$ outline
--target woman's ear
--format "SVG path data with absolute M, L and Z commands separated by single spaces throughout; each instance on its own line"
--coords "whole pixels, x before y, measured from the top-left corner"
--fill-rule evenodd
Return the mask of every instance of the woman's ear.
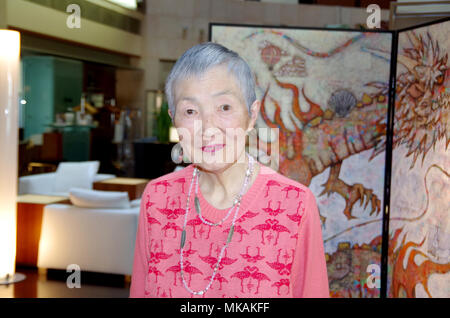
M 175 127 L 175 119 L 170 109 L 169 108 L 168 113 L 172 121 L 172 123 Z
M 255 101 L 250 108 L 251 113 L 248 127 L 247 132 L 250 132 L 254 127 L 256 123 L 257 118 L 260 110 L 261 104 L 262 103 L 258 100 L 255 100 Z

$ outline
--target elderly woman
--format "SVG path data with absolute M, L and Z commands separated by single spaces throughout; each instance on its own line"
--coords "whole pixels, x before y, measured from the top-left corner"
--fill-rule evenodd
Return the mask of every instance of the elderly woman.
M 135 251 L 130 297 L 265 297 L 329 297 L 328 281 L 319 214 L 314 196 L 307 187 L 282 175 L 255 160 L 245 149 L 245 137 L 254 127 L 261 103 L 255 97 L 255 83 L 249 66 L 238 54 L 218 44 L 207 42 L 195 46 L 184 53 L 174 66 L 166 82 L 166 93 L 169 105 L 169 114 L 179 134 L 180 142 L 174 149 L 175 160 L 187 159 L 191 164 L 182 169 L 157 178 L 148 183 L 142 197 Z

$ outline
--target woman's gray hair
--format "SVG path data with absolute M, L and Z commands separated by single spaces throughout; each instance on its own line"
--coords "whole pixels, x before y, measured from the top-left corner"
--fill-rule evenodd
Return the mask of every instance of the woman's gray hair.
M 175 87 L 179 81 L 193 77 L 201 76 L 215 66 L 226 65 L 229 71 L 236 79 L 237 83 L 241 90 L 245 102 L 248 109 L 248 115 L 252 114 L 250 108 L 256 99 L 255 88 L 255 83 L 252 71 L 246 61 L 235 52 L 219 44 L 211 42 L 205 42 L 194 46 L 187 50 L 177 61 L 171 71 L 166 81 L 165 90 L 169 108 L 173 116 L 172 122 L 174 121 L 175 113 Z

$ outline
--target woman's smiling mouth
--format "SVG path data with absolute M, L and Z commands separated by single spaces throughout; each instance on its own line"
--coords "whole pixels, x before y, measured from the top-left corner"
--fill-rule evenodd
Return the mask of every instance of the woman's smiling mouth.
M 217 151 L 221 149 L 226 145 L 224 144 L 213 144 L 215 145 L 211 145 L 205 146 L 201 148 L 203 152 L 205 152 L 212 153 Z

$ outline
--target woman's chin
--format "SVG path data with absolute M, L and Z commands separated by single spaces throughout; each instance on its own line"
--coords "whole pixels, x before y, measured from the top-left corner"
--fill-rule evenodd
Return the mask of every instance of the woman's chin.
M 226 168 L 231 165 L 234 161 L 232 160 L 227 160 L 224 155 L 222 151 L 220 151 L 216 153 L 210 153 L 206 152 L 202 153 L 199 157 L 201 159 L 194 163 L 196 163 L 196 164 L 200 169 L 212 172 L 216 171 L 220 171 Z

